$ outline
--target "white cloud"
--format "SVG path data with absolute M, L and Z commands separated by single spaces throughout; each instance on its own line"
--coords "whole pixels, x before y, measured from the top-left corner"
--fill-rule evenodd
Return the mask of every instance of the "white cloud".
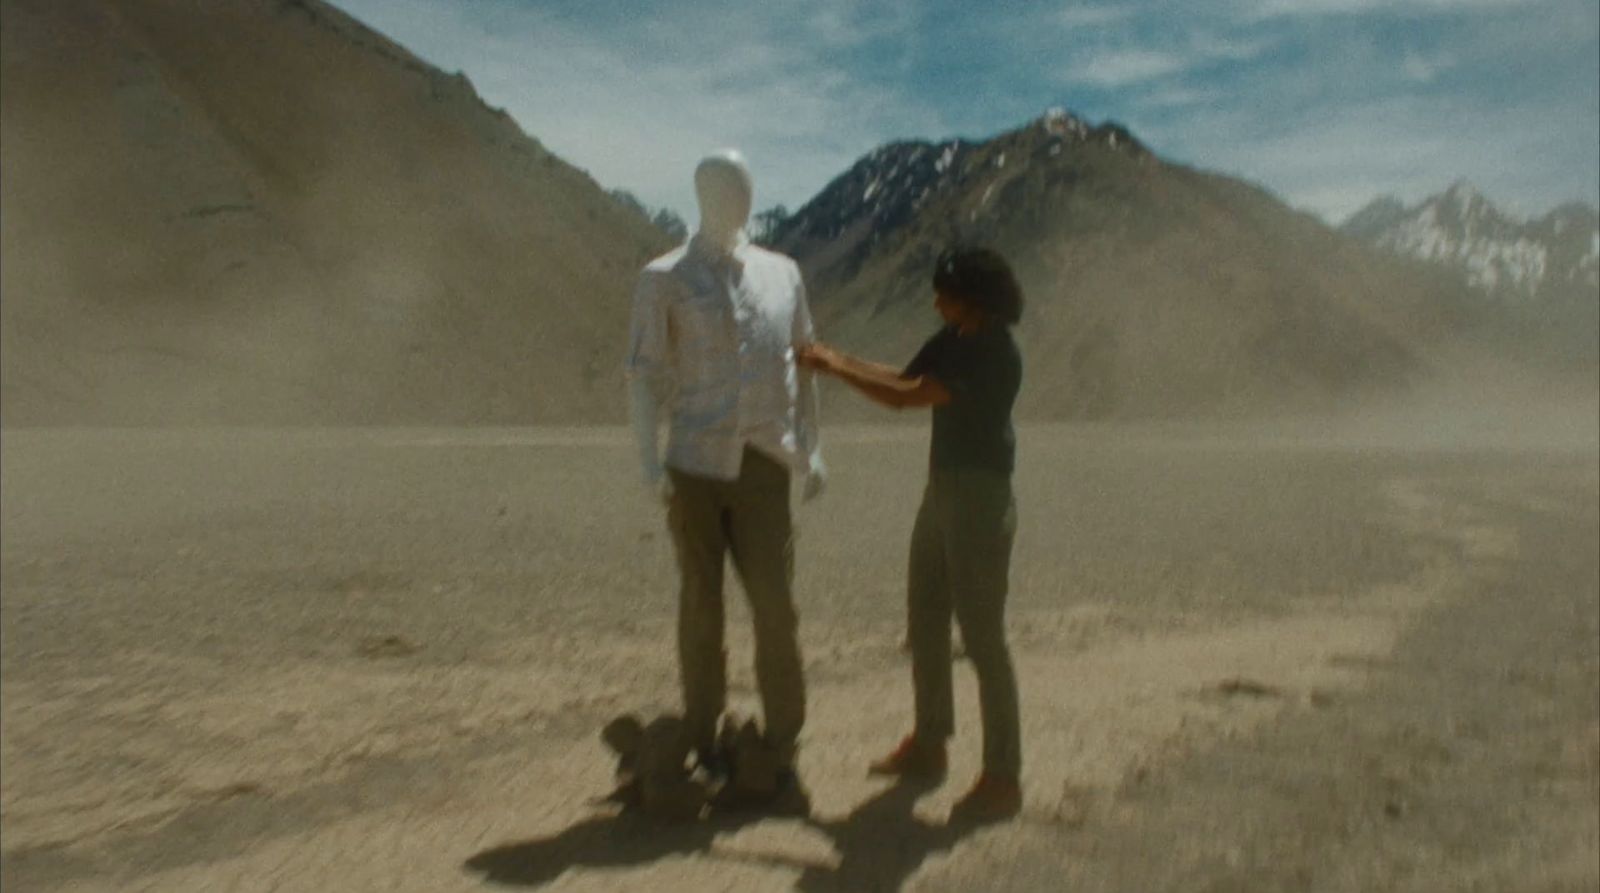
M 1138 98 L 1136 104 L 1140 107 L 1150 109 L 1182 109 L 1211 104 L 1227 95 L 1221 89 L 1180 86 L 1173 86 L 1156 89 Z
M 1199 32 L 1190 39 L 1190 50 L 1204 60 L 1246 61 L 1260 57 L 1274 45 L 1274 41 L 1260 37 L 1243 38 L 1237 37 L 1225 37 Z
M 1274 130 L 1251 125 L 1243 114 L 1208 116 L 1202 126 L 1187 122 L 1180 137 L 1156 127 L 1160 139 L 1182 139 L 1184 160 L 1270 186 L 1284 200 L 1335 224 L 1380 194 L 1393 194 L 1411 203 L 1443 189 L 1454 179 L 1465 177 L 1496 197 L 1504 196 L 1507 209 L 1526 214 L 1539 213 L 1570 197 L 1583 185 L 1569 180 L 1577 154 L 1594 149 L 1592 138 L 1580 133 L 1562 135 L 1552 130 L 1549 109 L 1520 109 L 1488 112 L 1454 100 L 1402 97 L 1352 105 L 1288 120 Z
M 1447 55 L 1426 56 L 1409 50 L 1404 56 L 1401 64 L 1404 75 L 1410 80 L 1420 84 L 1427 84 L 1437 79 L 1439 75 L 1453 66 L 1454 60 Z
M 899 0 L 871 3 L 864 0 L 815 0 L 808 4 L 809 11 L 804 20 L 807 33 L 825 47 L 857 47 L 872 41 L 892 37 L 902 40 L 909 38 L 919 16 L 914 0 Z
M 1068 68 L 1064 78 L 1070 83 L 1087 84 L 1104 88 L 1132 87 L 1186 72 L 1201 66 L 1219 62 L 1242 62 L 1260 56 L 1272 46 L 1271 41 L 1260 38 L 1223 37 L 1203 31 L 1194 31 L 1177 47 L 1096 47 L 1088 50 L 1086 56 Z
M 1193 58 L 1167 51 L 1142 49 L 1096 50 L 1081 61 L 1071 66 L 1066 76 L 1069 82 L 1081 83 L 1110 88 L 1130 86 L 1154 80 L 1186 70 L 1193 62 Z
M 1238 0 L 1241 11 L 1252 18 L 1268 18 L 1354 14 L 1384 11 L 1393 12 L 1408 11 L 1453 12 L 1502 8 L 1529 5 L 1538 0 Z
M 940 118 L 915 98 L 855 79 L 840 69 L 817 64 L 817 46 L 885 34 L 904 19 L 877 13 L 870 19 L 857 15 L 856 5 L 841 0 L 822 9 L 809 4 L 799 32 L 775 34 L 772 19 L 720 10 L 698 17 L 678 11 L 671 20 L 640 22 L 625 34 L 594 35 L 519 5 L 495 2 L 464 5 L 425 0 L 337 0 L 343 8 L 440 67 L 466 70 L 486 102 L 505 108 L 527 132 L 559 156 L 589 171 L 604 187 L 629 189 L 650 205 L 671 207 L 692 222 L 695 218 L 691 171 L 701 156 L 718 148 L 735 145 L 745 152 L 756 176 L 758 208 L 775 204 L 800 205 L 888 133 L 940 132 Z
M 1072 5 L 1057 13 L 1057 21 L 1070 29 L 1089 28 L 1100 28 L 1125 22 L 1133 19 L 1137 10 L 1128 6 Z
M 1167 4 L 1099 4 L 984 20 L 1017 45 L 1039 48 L 998 62 L 976 53 L 969 72 L 995 89 L 1040 97 L 1039 108 L 1071 99 L 1073 85 L 1098 88 L 1092 113 L 1124 121 L 1157 152 L 1266 184 L 1288 200 L 1335 221 L 1382 191 L 1415 200 L 1464 175 L 1494 195 L 1527 202 L 1529 211 L 1600 190 L 1593 150 L 1600 138 L 1595 102 L 1594 13 L 1582 0 L 1540 0 L 1539 15 L 1487 16 L 1534 0 L 1198 0 L 1191 25 L 1171 29 Z M 821 0 L 757 5 L 721 0 L 607 26 L 578 25 L 518 0 L 335 0 L 353 13 L 446 70 L 465 69 L 488 102 L 505 107 L 531 135 L 608 186 L 630 189 L 651 205 L 672 207 L 693 221 L 692 168 L 705 151 L 735 145 L 747 152 L 757 177 L 757 206 L 802 204 L 864 153 L 892 138 L 948 136 L 952 118 L 969 134 L 991 133 L 1020 123 L 929 73 L 919 49 L 966 33 L 972 21 L 925 19 L 912 1 Z M 1522 89 L 1523 99 L 1488 100 L 1465 74 L 1538 72 L 1537 62 L 1589 58 L 1552 87 Z M 1437 41 L 1425 30 L 1415 42 L 1383 25 L 1378 10 L 1483 12 L 1477 23 Z M 1242 9 L 1288 14 L 1372 13 L 1372 20 L 1243 22 Z M 841 61 L 877 53 L 878 82 Z M 1274 40 L 1295 41 L 1296 54 L 1272 54 Z

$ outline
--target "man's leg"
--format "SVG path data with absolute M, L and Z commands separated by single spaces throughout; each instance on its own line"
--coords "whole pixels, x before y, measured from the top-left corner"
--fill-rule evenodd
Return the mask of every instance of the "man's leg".
M 680 576 L 678 639 L 685 728 L 690 744 L 704 756 L 715 747 L 717 723 L 726 705 L 726 657 L 724 638 L 723 570 L 727 545 L 717 482 L 670 470 L 673 488 L 668 515 Z
M 794 546 L 788 469 L 774 460 L 747 448 L 732 499 L 729 536 L 732 557 L 749 599 L 755 634 L 755 668 L 765 715 L 765 737 L 782 762 L 792 764 L 806 709 L 802 662 L 798 642 L 798 620 L 793 602 Z

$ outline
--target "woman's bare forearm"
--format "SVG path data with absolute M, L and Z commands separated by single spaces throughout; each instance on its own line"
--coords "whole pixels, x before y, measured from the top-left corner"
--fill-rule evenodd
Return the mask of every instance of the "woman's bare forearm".
M 949 401 L 950 396 L 943 386 L 925 376 L 907 377 L 894 367 L 859 359 L 822 344 L 811 344 L 797 348 L 799 361 L 804 366 L 834 375 L 873 401 L 894 409 L 940 405 Z
M 906 396 L 915 386 L 915 382 L 904 379 L 892 368 L 875 364 L 853 363 L 847 361 L 834 366 L 831 371 L 839 378 L 856 390 L 873 401 L 890 408 L 898 409 L 906 407 Z
M 899 369 L 891 366 L 862 359 L 851 355 L 837 352 L 837 360 L 840 365 L 865 378 L 884 383 L 892 383 L 898 381 L 905 381 Z

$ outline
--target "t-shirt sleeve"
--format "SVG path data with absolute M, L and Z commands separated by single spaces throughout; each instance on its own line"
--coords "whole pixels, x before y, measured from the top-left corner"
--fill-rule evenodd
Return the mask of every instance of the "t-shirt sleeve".
M 970 400 L 983 405 L 1009 407 L 1020 386 L 1020 358 L 1007 341 L 995 339 L 986 341 L 969 349 L 954 352 L 937 370 L 930 370 L 941 384 L 958 400 Z
M 932 372 L 937 365 L 940 337 L 936 334 L 927 341 L 901 373 L 903 378 L 915 378 Z

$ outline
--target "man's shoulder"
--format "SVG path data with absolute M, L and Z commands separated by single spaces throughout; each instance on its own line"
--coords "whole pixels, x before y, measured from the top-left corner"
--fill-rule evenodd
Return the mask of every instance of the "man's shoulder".
M 653 276 L 672 273 L 687 255 L 688 249 L 687 244 L 683 244 L 649 261 L 644 267 L 641 276 Z
M 743 251 L 743 260 L 746 265 L 756 265 L 791 271 L 798 276 L 799 270 L 798 265 L 794 259 L 780 252 L 750 243 Z

